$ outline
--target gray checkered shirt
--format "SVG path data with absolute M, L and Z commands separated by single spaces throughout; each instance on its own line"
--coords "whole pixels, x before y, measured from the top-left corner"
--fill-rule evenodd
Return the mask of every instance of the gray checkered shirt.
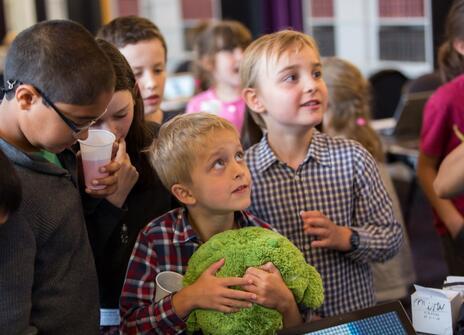
M 322 276 L 325 292 L 325 301 L 323 306 L 315 312 L 322 316 L 330 316 L 371 306 L 375 304 L 371 272 L 369 262 L 383 262 L 394 256 L 399 249 L 402 239 L 402 228 L 394 218 L 391 201 L 381 181 L 375 160 L 359 143 L 350 140 L 332 138 L 315 130 L 310 147 L 304 161 L 296 171 L 278 159 L 268 144 L 267 136 L 247 151 L 245 157 L 253 179 L 251 212 L 267 222 L 288 238 L 303 252 L 308 263 L 316 267 Z M 303 233 L 303 222 L 299 213 L 310 210 L 319 210 L 337 225 L 350 227 L 360 234 L 360 245 L 358 249 L 349 253 L 319 248 L 312 249 L 310 245 L 314 238 Z

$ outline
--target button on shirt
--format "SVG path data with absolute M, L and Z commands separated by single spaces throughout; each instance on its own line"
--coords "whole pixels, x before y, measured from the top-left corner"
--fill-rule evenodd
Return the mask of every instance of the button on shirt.
M 332 138 L 315 130 L 305 159 L 296 171 L 278 159 L 270 147 L 266 136 L 258 143 L 246 152 L 245 157 L 253 179 L 251 212 L 270 224 L 282 234 L 291 240 L 303 253 L 308 263 L 316 267 L 322 276 L 325 293 L 325 300 L 323 306 L 315 312 L 324 317 L 364 308 L 375 304 L 371 272 L 369 262 L 384 261 L 394 256 L 399 248 L 402 238 L 401 227 L 393 216 L 392 204 L 380 178 L 376 163 L 370 154 L 355 141 Z M 360 244 L 358 249 L 349 253 L 320 248 L 311 248 L 310 244 L 315 238 L 304 233 L 300 211 L 320 211 L 337 225 L 349 227 L 359 233 Z
M 172 295 L 168 295 L 157 303 L 154 302 L 156 285 L 155 280 L 156 275 L 162 271 L 173 271 L 185 275 L 189 259 L 199 246 L 201 242 L 188 221 L 187 211 L 182 207 L 171 211 L 149 223 L 140 233 L 130 259 L 120 301 L 121 329 L 124 334 L 175 334 L 184 333 L 186 329 L 185 321 L 177 316 L 172 305 Z M 247 212 L 235 212 L 235 221 L 240 227 L 259 226 L 270 229 L 269 225 Z

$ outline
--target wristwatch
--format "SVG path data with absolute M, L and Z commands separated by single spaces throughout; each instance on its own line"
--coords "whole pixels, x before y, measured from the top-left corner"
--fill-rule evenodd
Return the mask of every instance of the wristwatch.
M 358 249 L 360 244 L 360 238 L 359 233 L 355 230 L 351 229 L 352 233 L 350 239 L 351 248 L 350 248 L 349 252 L 352 252 Z

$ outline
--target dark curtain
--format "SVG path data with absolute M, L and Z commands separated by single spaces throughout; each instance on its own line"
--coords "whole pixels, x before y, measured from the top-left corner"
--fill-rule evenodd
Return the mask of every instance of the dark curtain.
M 291 28 L 299 31 L 303 31 L 303 25 L 302 0 L 261 0 L 262 5 L 263 27 L 263 33 L 270 33 L 287 28 Z
M 222 19 L 226 19 L 235 20 L 240 22 L 246 26 L 250 31 L 253 37 L 256 38 L 263 34 L 262 12 L 261 1 L 259 0 L 221 0 L 221 7 Z
M 302 0 L 221 0 L 222 19 L 231 19 L 239 21 L 249 28 L 254 38 L 266 33 L 270 33 L 278 30 L 291 27 L 295 30 L 303 31 L 303 25 Z
M 434 61 L 434 68 L 438 68 L 437 59 L 437 52 L 439 47 L 445 38 L 445 24 L 447 15 L 450 8 L 454 0 L 432 0 L 432 25 L 433 39 Z
M 78 22 L 88 29 L 92 34 L 96 34 L 102 23 L 101 14 L 100 1 L 92 0 L 67 0 L 68 11 L 69 19 Z
M 35 0 L 36 14 L 37 22 L 39 22 L 47 20 L 45 0 Z

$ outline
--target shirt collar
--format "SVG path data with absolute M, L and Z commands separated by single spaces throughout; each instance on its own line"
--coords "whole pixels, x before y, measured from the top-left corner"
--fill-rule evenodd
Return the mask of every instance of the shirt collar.
M 187 208 L 182 207 L 173 212 L 173 219 L 174 223 L 173 228 L 174 232 L 173 241 L 174 244 L 181 244 L 190 241 L 198 243 L 200 242 L 194 230 L 189 221 L 187 213 Z
M 174 232 L 173 241 L 174 244 L 180 244 L 185 243 L 190 241 L 194 243 L 201 243 L 201 242 L 193 228 L 190 223 L 188 217 L 188 210 L 184 207 L 182 207 L 172 213 L 173 217 L 172 218 L 174 222 L 173 228 Z M 242 211 L 236 211 L 234 214 L 234 219 L 237 224 L 240 228 L 246 227 L 252 225 L 249 221 L 249 219 L 246 214 Z
M 329 145 L 329 138 L 327 134 L 323 134 L 316 129 L 314 129 L 312 141 L 305 159 L 304 162 L 305 163 L 312 157 L 315 161 L 321 165 L 328 166 L 332 164 L 331 156 L 331 149 Z
M 306 164 L 311 159 L 320 164 L 321 165 L 330 165 L 331 161 L 330 148 L 329 148 L 327 135 L 321 133 L 316 129 L 314 129 L 313 134 L 312 140 L 310 145 L 306 156 L 302 164 Z M 280 161 L 271 148 L 268 141 L 267 132 L 258 144 L 257 151 L 257 158 L 256 162 L 257 170 L 261 173 L 265 171 L 275 163 Z
M 277 157 L 272 150 L 270 146 L 268 140 L 268 136 L 266 132 L 257 145 L 256 153 L 256 167 L 259 172 L 263 172 L 269 168 L 274 163 L 279 161 Z

